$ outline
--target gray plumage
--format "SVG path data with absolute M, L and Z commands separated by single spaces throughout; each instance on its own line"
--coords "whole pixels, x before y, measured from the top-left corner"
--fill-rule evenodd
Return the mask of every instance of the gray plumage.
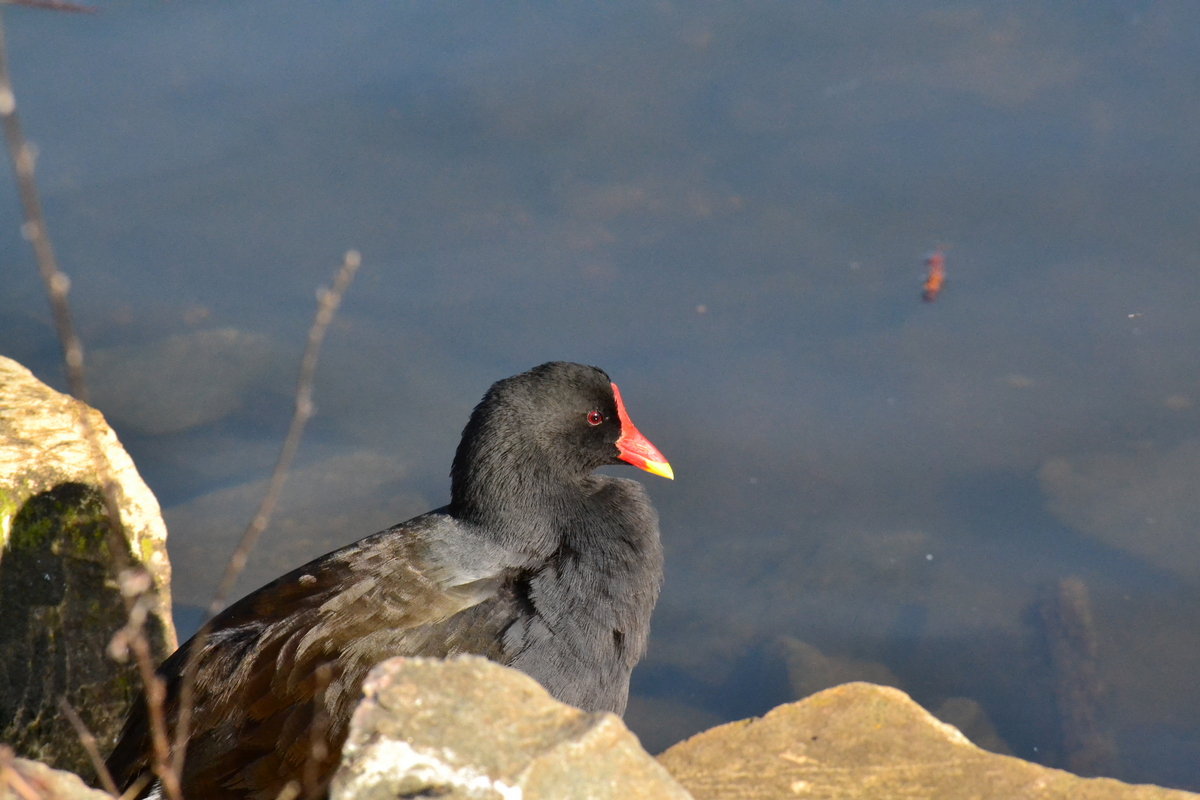
M 620 414 L 609 377 L 594 367 L 554 362 L 494 384 L 473 412 L 453 462 L 451 504 L 368 537 L 311 562 L 248 595 L 217 617 L 198 664 L 195 709 L 183 780 L 187 797 L 274 799 L 289 779 L 296 779 L 310 757 L 310 726 L 317 701 L 328 715 L 329 758 L 315 766 L 321 793 L 332 775 L 366 671 L 383 659 L 398 655 L 446 656 L 471 652 L 524 671 L 560 700 L 587 710 L 624 713 L 631 670 L 645 652 L 651 614 L 663 575 L 657 516 L 639 482 L 591 474 L 596 467 L 622 461 Z M 146 713 L 139 702 L 108 764 L 120 786 L 128 786 L 150 766 Z M 168 713 L 172 718 L 189 641 L 159 668 L 168 685 Z M 318 701 L 321 667 L 329 685 Z

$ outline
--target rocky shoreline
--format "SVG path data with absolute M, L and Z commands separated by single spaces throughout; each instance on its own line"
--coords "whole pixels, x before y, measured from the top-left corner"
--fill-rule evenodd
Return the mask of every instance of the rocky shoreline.
M 445 662 L 416 658 L 394 658 L 377 665 L 367 682 L 330 796 L 337 800 L 418 797 L 548 800 L 552 798 L 695 798 L 701 800 L 832 798 L 1188 798 L 1198 794 L 1101 778 L 1083 778 L 978 747 L 956 728 L 935 718 L 898 689 L 864 682 L 847 683 L 777 707 L 763 717 L 716 726 L 671 747 L 655 760 L 615 714 L 590 714 L 555 701 L 530 677 L 479 658 L 463 656 Z M 94 733 L 101 751 L 110 747 L 138 685 L 131 665 L 118 665 L 105 656 L 107 638 L 124 623 L 125 606 L 111 579 L 99 528 L 105 524 L 92 450 L 79 431 L 76 402 L 48 388 L 17 363 L 0 357 L 0 676 L 0 798 L 108 798 L 73 772 L 95 779 L 87 756 L 58 707 L 65 695 Z M 159 506 L 98 411 L 87 410 L 118 483 L 121 513 L 132 557 L 150 571 L 159 600 L 147 629 L 156 656 L 166 655 L 176 642 L 170 618 L 170 573 Z M 821 656 L 793 642 L 788 657 L 808 664 Z

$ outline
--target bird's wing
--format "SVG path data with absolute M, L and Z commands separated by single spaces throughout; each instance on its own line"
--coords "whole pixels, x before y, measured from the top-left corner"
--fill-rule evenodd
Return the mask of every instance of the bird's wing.
M 458 539 L 469 534 L 451 518 L 435 511 L 321 557 L 250 594 L 219 615 L 200 655 L 184 785 L 189 796 L 211 798 L 237 797 L 275 799 L 289 776 L 308 774 L 314 785 L 325 785 L 337 763 L 348 720 L 366 673 L 376 662 L 395 655 L 445 655 L 467 651 L 490 655 L 506 623 L 507 605 L 502 590 L 506 555 L 488 546 L 464 548 Z M 138 703 L 108 764 L 120 786 L 127 786 L 150 766 L 150 738 L 144 703 Z M 168 683 L 167 712 L 174 719 L 182 674 L 193 639 L 165 661 L 159 671 Z

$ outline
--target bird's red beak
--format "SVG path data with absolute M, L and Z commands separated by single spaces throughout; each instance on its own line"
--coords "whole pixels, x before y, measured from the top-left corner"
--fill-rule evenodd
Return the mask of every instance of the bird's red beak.
M 659 451 L 635 427 L 628 416 L 615 382 L 612 386 L 622 433 L 616 443 L 621 460 L 649 472 L 673 480 L 673 470 Z

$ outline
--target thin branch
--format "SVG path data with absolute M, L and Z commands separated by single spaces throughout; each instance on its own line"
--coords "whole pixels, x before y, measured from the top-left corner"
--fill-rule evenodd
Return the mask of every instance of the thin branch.
M 309 745 L 302 774 L 303 800 L 318 800 L 322 787 L 318 786 L 318 779 L 323 765 L 329 755 L 329 748 L 326 738 L 330 723 L 330 719 L 326 695 L 333 676 L 332 666 L 327 662 L 319 666 L 315 674 L 316 685 L 312 700 L 313 709 L 309 732 Z
M 14 755 L 12 749 L 5 745 L 0 745 L 0 787 L 9 786 L 24 800 L 43 800 L 40 794 L 34 790 L 20 773 L 16 769 L 13 763 Z
M 199 659 L 211 627 L 211 621 L 224 607 L 259 537 L 267 526 L 286 480 L 306 423 L 314 412 L 312 397 L 315 372 L 321 345 L 328 327 L 361 262 L 361 256 L 356 250 L 346 252 L 331 288 L 318 290 L 318 308 L 308 336 L 299 371 L 292 419 L 266 492 L 257 511 L 228 562 L 224 575 L 208 608 L 205 622 L 192 639 L 181 682 L 173 750 L 173 767 L 177 775 L 182 773 L 193 707 L 195 682 Z
M 149 784 L 152 779 L 149 773 L 142 773 L 137 778 L 124 793 L 120 795 L 119 800 L 135 800 L 141 793 L 144 788 Z
M 83 347 L 75 331 L 67 298 L 71 280 L 58 268 L 34 176 L 36 150 L 24 137 L 16 110 L 16 104 L 8 69 L 3 25 L 0 17 L 0 118 L 18 189 L 23 215 L 22 234 L 31 243 L 38 269 L 47 292 L 62 353 L 70 394 L 79 401 L 79 424 L 90 446 L 108 518 L 108 544 L 115 571 L 119 574 L 130 568 L 129 550 L 120 516 L 117 483 L 86 408 L 87 396 L 83 367 Z
M 116 798 L 120 793 L 98 749 L 95 738 L 82 719 L 66 698 L 62 695 L 59 702 L 59 708 L 75 730 L 80 742 L 86 750 L 104 790 Z
M 0 120 L 18 188 L 23 215 L 22 233 L 31 244 L 37 265 L 48 295 L 62 352 L 69 389 L 78 402 L 78 422 L 92 454 L 93 466 L 100 483 L 107 516 L 107 544 L 129 618 L 123 639 L 119 631 L 109 649 L 121 652 L 133 651 L 138 669 L 146 683 L 146 694 L 156 740 L 167 741 L 160 690 L 155 692 L 154 659 L 142 628 L 149 605 L 157 601 L 151 576 L 142 566 L 133 567 L 119 508 L 119 487 L 89 412 L 83 366 L 83 348 L 74 328 L 67 297 L 71 282 L 57 266 L 34 176 L 36 156 L 34 147 L 26 141 L 17 115 L 15 98 L 8 69 L 3 26 L 0 18 Z M 159 776 L 170 800 L 182 800 L 177 781 L 168 774 Z M 169 759 L 164 745 L 156 760 L 165 766 Z M 154 697 L 158 697 L 158 707 L 154 707 Z
M 4 4 L 31 7 L 47 10 L 73 13 L 96 14 L 100 12 L 99 8 L 58 0 L 0 0 L 0 4 Z
M 329 662 L 320 665 L 314 673 L 315 686 L 311 700 L 312 706 L 312 715 L 308 728 L 309 741 L 304 763 L 301 773 L 303 781 L 291 780 L 284 784 L 274 800 L 317 800 L 321 794 L 319 779 L 323 763 L 329 757 L 329 750 L 326 738 L 330 721 L 326 703 L 326 694 L 334 672 Z
M 208 610 L 206 622 L 194 638 L 183 676 L 173 752 L 167 737 L 164 708 L 165 688 L 155 669 L 144 629 L 153 582 L 143 568 L 131 569 L 128 547 L 120 518 L 117 484 L 87 410 L 82 345 L 75 331 L 67 298 L 71 280 L 57 266 L 34 177 L 35 149 L 25 140 L 16 112 L 16 105 L 7 66 L 2 24 L 0 20 L 0 119 L 18 187 L 24 218 L 22 233 L 32 246 L 40 274 L 45 285 L 61 347 L 70 392 L 79 402 L 79 424 L 91 448 L 109 520 L 109 547 L 128 612 L 129 622 L 110 642 L 110 652 L 118 658 L 132 651 L 144 684 L 151 731 L 155 771 L 169 800 L 182 800 L 180 784 L 192 709 L 195 672 L 211 620 L 224 606 L 253 548 L 269 521 L 295 455 L 305 425 L 313 413 L 312 388 L 321 343 L 334 314 L 362 259 L 356 251 L 347 251 L 331 289 L 319 291 L 317 315 L 310 329 L 298 378 L 293 418 L 266 494 L 233 555 Z M 21 0 L 23 4 L 62 10 L 89 10 L 57 0 Z
M 154 774 L 158 776 L 163 790 L 171 800 L 182 800 L 180 773 L 172 764 L 165 708 L 166 690 L 164 680 L 157 675 L 149 643 L 143 631 L 154 597 L 149 591 L 151 580 L 147 572 L 131 570 L 121 574 L 120 591 L 126 599 L 134 598 L 126 625 L 113 636 L 109 646 L 109 653 L 115 660 L 123 661 L 132 651 L 142 683 L 150 726 L 152 766 Z
M 66 298 L 70 285 L 69 279 L 59 270 L 49 238 L 42 208 L 34 177 L 36 155 L 34 147 L 25 140 L 16 111 L 15 99 L 8 70 L 3 28 L 0 24 L 0 117 L 18 188 L 24 219 L 22 234 L 32 245 L 39 272 L 46 287 L 54 316 L 55 325 L 62 347 L 70 393 L 83 402 L 87 400 L 82 370 L 83 360 L 82 348 L 73 326 Z
M 207 610 L 209 620 L 222 610 L 259 537 L 267 525 L 287 478 L 291 463 L 297 450 L 305 427 L 315 410 L 312 400 L 315 371 L 323 338 L 344 294 L 361 262 L 359 252 L 351 250 L 346 253 L 330 290 L 318 289 L 318 310 L 309 332 L 300 367 L 296 390 L 292 420 L 267 490 L 255 515 L 245 531 L 239 544 L 228 562 L 221 582 Z

